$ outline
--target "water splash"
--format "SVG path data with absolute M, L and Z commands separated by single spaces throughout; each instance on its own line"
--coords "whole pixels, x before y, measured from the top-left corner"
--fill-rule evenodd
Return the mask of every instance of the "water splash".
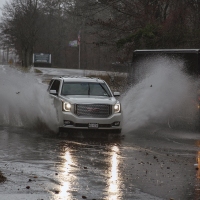
M 0 125 L 5 126 L 10 126 L 28 128 L 39 128 L 43 127 L 48 128 L 56 132 L 57 117 L 56 119 L 56 112 L 53 106 L 52 101 L 49 97 L 48 93 L 46 92 L 47 88 L 47 85 L 42 83 L 39 78 L 38 78 L 32 73 L 25 73 L 13 68 L 11 68 L 8 66 L 0 66 L 0 95 L 1 93 L 0 102 Z
M 134 78 L 138 79 L 138 83 L 129 89 L 125 95 L 122 100 L 122 104 L 124 117 L 123 122 L 123 130 L 127 132 L 152 123 L 161 123 L 170 125 L 168 120 L 184 118 L 188 123 L 192 123 L 196 120 L 196 116 L 197 106 L 195 101 L 197 93 L 197 82 L 186 74 L 184 71 L 184 61 L 172 59 L 165 57 L 158 57 L 155 59 L 150 59 L 144 60 L 138 64 L 137 69 L 135 73 L 136 77 Z

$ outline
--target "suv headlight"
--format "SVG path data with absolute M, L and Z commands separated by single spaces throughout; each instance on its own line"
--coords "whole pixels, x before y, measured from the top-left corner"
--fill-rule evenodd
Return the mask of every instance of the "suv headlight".
M 63 111 L 68 112 L 71 110 L 71 104 L 68 102 L 63 102 L 62 105 Z
M 114 106 L 114 113 L 120 113 L 121 112 L 121 108 L 120 103 L 116 103 Z

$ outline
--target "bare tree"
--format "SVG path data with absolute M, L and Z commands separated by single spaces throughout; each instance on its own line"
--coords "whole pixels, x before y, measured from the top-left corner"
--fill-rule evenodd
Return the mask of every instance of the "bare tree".
M 199 48 L 200 40 L 200 27 L 199 23 L 200 15 L 200 3 L 196 0 L 101 0 L 12 0 L 11 3 L 7 3 L 4 7 L 4 12 L 0 28 L 4 44 L 13 44 L 18 53 L 23 65 L 27 66 L 31 64 L 32 52 L 52 53 L 52 66 L 70 68 L 78 68 L 78 48 L 72 48 L 68 46 L 69 41 L 77 39 L 78 32 L 81 31 L 81 69 L 109 69 L 112 63 L 119 61 L 124 63 L 130 60 L 134 49 L 149 48 L 192 48 L 194 47 Z
M 40 18 L 39 5 L 40 1 L 38 0 L 14 0 L 10 3 L 6 3 L 3 10 L 3 16 L 1 26 L 0 24 L 2 33 L 7 40 L 9 40 L 10 43 L 14 45 L 17 51 L 22 62 L 22 66 L 26 67 L 30 65 L 32 61 L 32 57 L 34 46 L 38 38 L 39 31 L 41 28 L 41 24 L 39 18 Z
M 195 23 L 190 20 L 192 15 L 192 14 L 198 23 L 198 3 L 196 0 L 192 1 L 186 0 L 181 1 L 177 0 L 135 0 L 109 0 L 87 1 L 81 0 L 85 3 L 82 7 L 82 11 L 79 14 L 89 19 L 89 26 L 93 27 L 93 33 L 100 39 L 96 41 L 101 45 L 107 45 L 118 48 L 118 58 L 120 61 L 127 60 L 131 57 L 133 50 L 137 48 L 175 48 L 184 47 L 184 45 L 188 45 L 188 40 L 190 40 L 191 32 L 191 26 Z M 195 17 L 193 12 L 193 11 L 195 11 Z

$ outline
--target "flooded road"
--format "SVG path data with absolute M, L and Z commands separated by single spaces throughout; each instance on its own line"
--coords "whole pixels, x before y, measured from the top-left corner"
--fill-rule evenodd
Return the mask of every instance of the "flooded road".
M 122 136 L 118 137 L 99 135 L 95 132 L 90 133 L 93 137 L 88 136 L 82 137 L 72 137 L 58 136 L 56 129 L 56 113 L 51 100 L 46 91 L 48 85 L 41 80 L 49 74 L 37 75 L 33 72 L 22 72 L 7 66 L 0 66 L 0 91 L 1 95 L 0 102 L 0 169 L 6 178 L 6 182 L 0 184 L 0 200 L 7 200 L 79 200 L 83 199 L 98 200 L 172 200 L 200 200 L 200 132 L 187 129 L 174 129 L 171 117 L 180 116 L 182 110 L 189 118 L 185 121 L 189 127 L 194 119 L 190 112 L 194 107 L 190 97 L 194 94 L 191 88 L 194 84 L 179 70 L 164 68 L 153 71 L 134 87 L 122 95 L 122 103 L 124 122 Z
M 126 199 L 140 199 L 144 200 L 155 199 L 181 199 L 196 200 L 200 198 L 199 187 L 199 172 L 194 165 L 200 163 L 198 159 L 200 138 L 199 133 L 179 132 L 155 126 L 132 132 L 124 137 L 116 138 L 99 138 L 98 135 L 95 139 L 83 138 L 78 138 L 70 139 L 56 136 L 50 133 L 18 128 L 0 127 L 0 169 L 7 178 L 6 182 L 1 184 L 0 191 L 0 199 L 62 199 L 107 199 L 111 200 Z

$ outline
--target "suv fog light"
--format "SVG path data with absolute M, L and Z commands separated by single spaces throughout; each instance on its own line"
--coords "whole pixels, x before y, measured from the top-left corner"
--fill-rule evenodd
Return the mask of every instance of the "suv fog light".
M 113 122 L 112 126 L 113 125 L 114 126 L 120 126 L 120 122 L 119 121 Z
M 64 120 L 64 125 L 73 125 L 73 122 L 68 120 Z

